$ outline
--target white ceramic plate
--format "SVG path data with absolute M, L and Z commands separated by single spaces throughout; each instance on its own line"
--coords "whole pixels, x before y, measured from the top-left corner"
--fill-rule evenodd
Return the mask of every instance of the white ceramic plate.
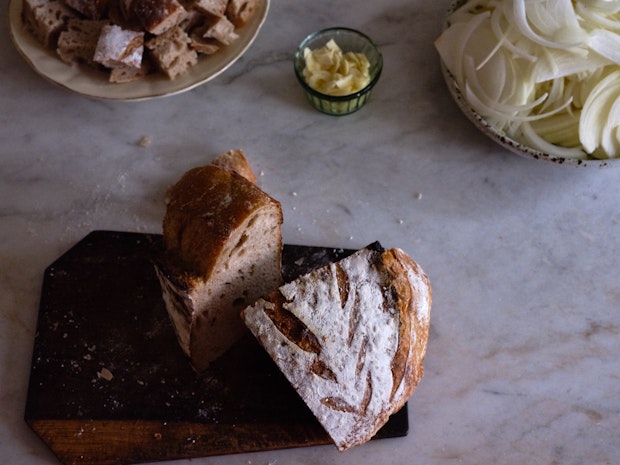
M 129 101 L 143 100 L 173 95 L 189 90 L 214 78 L 226 70 L 245 53 L 258 34 L 267 16 L 270 0 L 259 0 L 259 6 L 249 23 L 238 29 L 239 39 L 210 56 L 200 56 L 198 63 L 186 73 L 172 80 L 160 73 L 152 74 L 141 80 L 128 83 L 117 84 L 109 82 L 106 74 L 84 65 L 68 65 L 61 61 L 53 50 L 45 49 L 25 27 L 21 18 L 22 0 L 9 0 L 9 18 L 12 39 L 17 49 L 36 72 L 50 81 L 68 90 L 87 96 L 96 98 Z

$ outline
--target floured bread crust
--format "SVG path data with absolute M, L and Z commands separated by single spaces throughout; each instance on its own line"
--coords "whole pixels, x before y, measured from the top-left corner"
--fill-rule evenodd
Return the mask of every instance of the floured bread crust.
M 156 262 L 155 269 L 162 287 L 165 304 L 176 331 L 181 346 L 197 371 L 202 371 L 248 331 L 239 316 L 241 310 L 261 296 L 275 289 L 282 283 L 281 266 L 282 241 L 281 236 L 282 212 L 280 204 L 243 176 L 230 168 L 211 164 L 188 171 L 167 193 L 167 208 L 163 223 L 164 252 Z M 239 169 L 247 168 L 238 154 L 233 157 L 235 163 L 228 164 Z
M 359 251 L 349 257 L 281 286 L 278 290 L 244 310 L 242 315 L 246 324 L 264 347 L 315 415 L 341 451 L 368 441 L 407 400 L 421 379 L 430 323 L 431 291 L 429 280 L 417 264 L 400 249 L 383 250 L 378 244 Z

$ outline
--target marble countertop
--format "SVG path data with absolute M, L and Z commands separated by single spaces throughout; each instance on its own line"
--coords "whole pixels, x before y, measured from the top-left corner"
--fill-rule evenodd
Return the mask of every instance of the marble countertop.
M 328 446 L 179 461 L 174 463 L 223 465 L 328 464 L 611 464 L 620 461 L 620 286 L 618 278 L 620 223 L 618 170 L 555 165 L 518 157 L 495 145 L 465 119 L 447 93 L 433 46 L 449 1 L 274 1 L 261 33 L 249 51 L 222 76 L 187 93 L 168 98 L 129 103 L 93 100 L 64 91 L 38 76 L 12 46 L 6 21 L 0 21 L 0 310 L 0 458 L 11 465 L 56 464 L 56 458 L 25 424 L 23 416 L 43 272 L 46 266 L 92 230 L 159 232 L 164 212 L 163 193 L 186 169 L 209 162 L 218 153 L 237 147 L 243 148 L 259 176 L 260 186 L 283 203 L 283 234 L 285 243 L 357 248 L 376 240 L 406 250 L 429 274 L 434 292 L 431 332 L 423 380 L 409 403 L 411 426 L 408 437 L 374 441 L 342 454 Z M 306 34 L 337 24 L 357 28 L 376 39 L 384 55 L 384 72 L 366 108 L 342 118 L 320 114 L 309 107 L 293 75 L 292 52 Z M 145 135 L 152 141 L 147 148 L 138 143 Z

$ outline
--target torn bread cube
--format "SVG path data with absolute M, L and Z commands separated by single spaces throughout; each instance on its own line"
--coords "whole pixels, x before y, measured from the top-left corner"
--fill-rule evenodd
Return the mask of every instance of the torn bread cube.
M 228 0 L 195 0 L 192 4 L 192 8 L 197 10 L 206 15 L 211 15 L 219 17 L 224 16 L 228 4 Z
M 135 81 L 143 78 L 150 72 L 150 68 L 147 62 L 143 61 L 142 65 L 138 68 L 130 66 L 121 66 L 110 69 L 109 81 L 113 83 L 126 83 Z
M 198 31 L 204 39 L 214 39 L 225 45 L 229 45 L 240 37 L 238 35 L 235 31 L 235 26 L 224 16 L 222 17 L 214 17 L 206 21 L 204 25 L 199 28 Z
M 109 1 L 107 0 L 65 0 L 65 4 L 72 8 L 87 18 L 98 20 L 104 18 L 107 13 Z
M 259 0 L 229 0 L 225 14 L 233 24 L 238 28 L 246 24 L 252 17 L 256 11 L 258 6 Z
M 73 18 L 68 21 L 67 29 L 60 34 L 58 41 L 57 50 L 58 54 L 62 61 L 68 64 L 84 63 L 95 67 L 99 65 L 93 60 L 98 40 L 102 29 L 108 22 L 103 20 L 86 20 Z
M 204 14 L 196 10 L 186 8 L 187 13 L 183 19 L 179 22 L 178 26 L 185 31 L 189 33 L 193 29 L 203 23 Z
M 220 49 L 222 44 L 216 40 L 202 37 L 202 35 L 194 32 L 195 33 L 190 34 L 191 44 L 191 48 L 200 54 L 211 55 L 215 53 Z
M 156 64 L 170 79 L 174 79 L 188 69 L 196 64 L 198 60 L 198 56 L 196 51 L 190 48 L 191 40 L 185 31 L 176 26 L 162 34 L 151 39 L 145 44 Z
M 242 315 L 245 323 L 322 425 L 341 452 L 371 439 L 393 414 L 402 408 L 421 380 L 429 333 L 432 292 L 429 279 L 420 266 L 401 249 L 384 249 L 376 242 L 335 263 L 319 268 L 288 283 L 243 310 Z
M 132 0 L 109 0 L 108 15 L 111 23 L 116 24 L 126 29 L 133 29 L 140 30 L 141 26 L 140 22 L 135 16 L 132 11 Z
M 141 66 L 144 48 L 144 32 L 140 32 L 131 30 L 126 30 L 116 25 L 105 25 L 102 29 L 97 44 L 93 60 L 109 68 L 126 67 L 140 68 Z
M 143 28 L 148 32 L 155 35 L 160 35 L 178 25 L 186 16 L 187 12 L 183 6 L 176 0 L 133 0 L 131 4 L 131 12 L 140 22 Z
M 59 0 L 23 0 L 23 19 L 28 28 L 42 45 L 49 48 L 56 48 L 59 35 L 65 28 L 69 19 L 78 17 L 76 13 Z
M 252 183 L 257 184 L 257 179 L 242 149 L 237 149 L 230 150 L 219 155 L 212 161 L 212 165 L 225 168 L 235 172 L 242 176 Z

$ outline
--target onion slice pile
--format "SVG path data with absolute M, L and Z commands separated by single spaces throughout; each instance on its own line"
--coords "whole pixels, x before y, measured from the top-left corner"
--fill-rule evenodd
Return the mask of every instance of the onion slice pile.
M 604 0 L 467 0 L 450 14 L 447 27 L 434 43 L 443 62 L 471 107 L 492 126 L 514 140 L 557 157 L 581 159 L 586 158 L 606 159 L 620 157 L 620 1 Z

